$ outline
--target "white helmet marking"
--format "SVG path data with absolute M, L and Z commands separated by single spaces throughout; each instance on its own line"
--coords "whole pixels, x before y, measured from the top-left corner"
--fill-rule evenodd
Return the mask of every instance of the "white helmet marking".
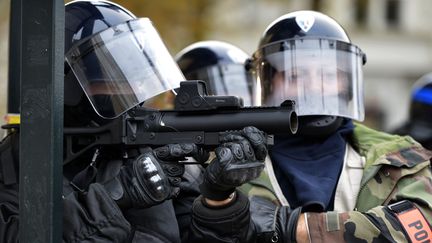
M 304 32 L 308 32 L 313 25 L 314 23 L 315 18 L 311 15 L 300 15 L 295 18 L 297 24 Z

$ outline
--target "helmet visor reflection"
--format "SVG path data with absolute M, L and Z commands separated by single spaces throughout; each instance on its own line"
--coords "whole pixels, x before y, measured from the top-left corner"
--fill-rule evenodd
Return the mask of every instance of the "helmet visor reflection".
M 256 90 L 256 96 L 261 98 L 260 104 L 267 106 L 278 106 L 286 100 L 293 100 L 297 103 L 297 115 L 328 115 L 345 117 L 360 120 L 364 119 L 363 91 L 362 58 L 363 54 L 359 48 L 348 43 L 334 40 L 320 39 L 296 39 L 267 46 L 255 53 L 257 72 L 260 88 Z
M 74 73 L 97 114 L 104 118 L 115 118 L 144 101 L 162 92 L 179 87 L 180 81 L 186 80 L 148 18 L 142 18 L 129 21 L 107 29 L 79 43 L 65 55 L 66 60 Z

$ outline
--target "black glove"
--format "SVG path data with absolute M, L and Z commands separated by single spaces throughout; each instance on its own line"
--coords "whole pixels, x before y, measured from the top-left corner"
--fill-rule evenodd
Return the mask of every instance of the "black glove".
M 263 132 L 254 127 L 247 127 L 240 131 L 231 131 L 220 133 L 220 140 L 222 143 L 215 151 L 216 158 L 210 164 L 206 169 L 203 182 L 200 186 L 201 193 L 206 198 L 214 200 L 222 200 L 226 199 L 234 192 L 235 188 L 256 178 L 259 176 L 264 167 L 264 160 L 267 155 L 266 138 Z
M 152 150 L 149 148 L 144 149 L 140 155 L 133 159 L 129 159 L 121 169 L 119 174 L 115 179 L 116 183 L 111 182 L 106 185 L 113 198 L 121 208 L 128 208 L 132 207 L 143 208 L 150 207 L 176 196 L 179 192 L 179 185 L 181 181 L 181 177 L 184 171 L 184 166 L 178 162 L 184 160 L 186 156 L 194 156 L 197 152 L 197 148 L 195 144 L 171 144 Z

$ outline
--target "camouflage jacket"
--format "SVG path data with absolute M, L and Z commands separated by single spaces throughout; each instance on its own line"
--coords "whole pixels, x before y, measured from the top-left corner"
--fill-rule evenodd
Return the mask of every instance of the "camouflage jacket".
M 354 134 L 350 144 L 360 155 L 366 157 L 366 163 L 361 181 L 360 191 L 357 198 L 355 211 L 341 212 L 306 213 L 311 242 L 404 242 L 408 241 L 399 222 L 385 206 L 403 200 L 408 200 L 414 203 L 420 210 L 428 222 L 432 222 L 432 178 L 430 170 L 430 164 L 431 152 L 425 149 L 411 138 L 391 135 L 373 130 L 359 124 L 355 124 Z M 240 189 L 251 198 L 266 198 L 278 206 L 279 203 L 266 172 L 258 178 Z

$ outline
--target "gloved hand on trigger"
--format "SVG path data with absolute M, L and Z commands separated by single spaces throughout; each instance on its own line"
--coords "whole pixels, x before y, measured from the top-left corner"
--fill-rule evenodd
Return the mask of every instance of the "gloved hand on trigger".
M 121 186 L 121 192 L 117 186 L 117 193 L 112 193 L 113 189 L 109 189 L 113 198 L 121 208 L 127 208 L 134 207 L 143 208 L 150 207 L 176 196 L 179 192 L 179 185 L 181 181 L 181 177 L 184 172 L 184 166 L 178 162 L 186 157 L 193 156 L 197 153 L 197 148 L 195 144 L 170 144 L 153 150 L 147 147 L 140 155 L 133 159 L 129 159 L 125 165 L 120 170 L 120 172 L 115 179 Z
M 206 198 L 219 201 L 226 199 L 235 191 L 235 188 L 256 178 L 259 176 L 264 167 L 264 160 L 267 155 L 266 138 L 263 132 L 254 127 L 247 127 L 239 131 L 229 131 L 220 133 L 220 140 L 222 143 L 215 151 L 216 158 L 212 161 L 206 169 L 203 182 L 200 186 L 201 193 Z

